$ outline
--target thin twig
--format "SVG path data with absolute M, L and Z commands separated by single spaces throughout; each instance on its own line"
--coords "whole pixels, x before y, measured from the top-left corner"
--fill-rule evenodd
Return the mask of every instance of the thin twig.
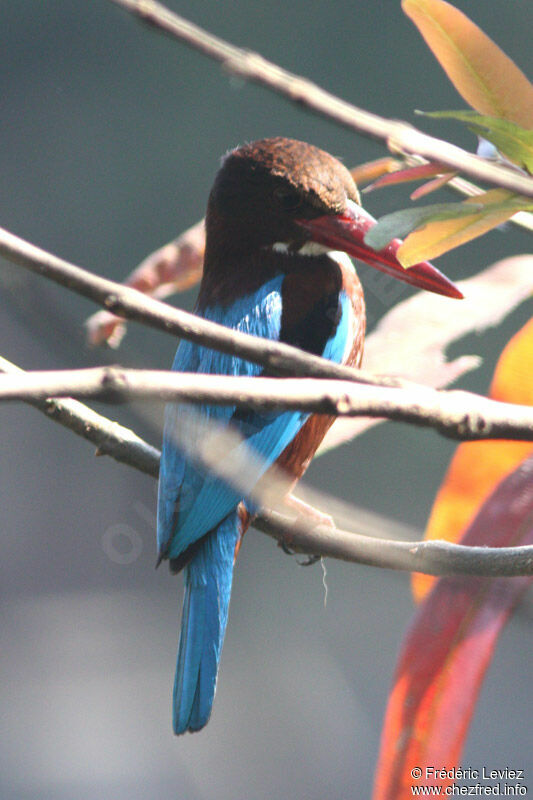
M 255 82 L 314 112 L 326 117 L 350 129 L 367 136 L 385 141 L 392 151 L 418 154 L 431 160 L 443 163 L 474 178 L 529 197 L 533 197 L 533 179 L 468 153 L 453 145 L 425 134 L 404 122 L 386 119 L 361 109 L 327 92 L 308 80 L 284 70 L 256 53 L 234 46 L 174 13 L 163 5 L 153 0 L 110 0 L 115 4 L 134 15 L 143 22 L 159 29 L 221 64 L 226 71 L 243 79 Z
M 442 575 L 515 576 L 533 574 L 533 546 L 506 548 L 468 547 L 438 540 L 423 542 L 400 542 L 388 539 L 380 539 L 326 526 L 319 526 L 301 517 L 295 521 L 279 511 L 263 510 L 254 520 L 255 527 L 298 551 L 372 566 Z M 80 402 L 51 400 L 32 400 L 31 404 L 45 414 L 77 434 L 97 444 L 104 441 L 106 454 L 153 477 L 157 477 L 159 464 L 159 452 L 127 429 L 97 414 Z M 0 359 L 0 371 L 18 375 L 21 370 L 6 360 Z M 57 409 L 58 413 L 50 414 L 49 408 Z
M 433 428 L 441 433 L 459 440 L 504 439 L 533 441 L 533 407 L 496 401 L 465 391 L 439 391 L 426 387 L 413 385 L 410 389 L 369 386 L 342 381 L 284 378 L 247 377 L 104 367 L 75 370 L 40 371 L 0 377 L 0 400 L 41 401 L 50 396 L 88 398 L 112 402 L 123 402 L 128 399 L 156 399 L 202 404 L 206 403 L 253 408 L 260 411 L 277 410 L 300 410 L 337 416 L 366 416 L 389 419 Z

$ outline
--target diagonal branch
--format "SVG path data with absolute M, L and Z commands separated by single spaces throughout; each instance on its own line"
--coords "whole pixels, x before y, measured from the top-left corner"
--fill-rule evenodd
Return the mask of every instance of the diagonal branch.
M 226 71 L 243 79 L 252 81 L 267 88 L 308 109 L 361 134 L 384 141 L 391 150 L 421 155 L 433 161 L 438 161 L 475 179 L 489 183 L 533 198 L 533 179 L 464 151 L 453 145 L 425 134 L 404 122 L 386 119 L 357 107 L 322 89 L 310 81 L 287 71 L 268 61 L 258 54 L 232 45 L 195 25 L 154 0 L 110 0 L 144 22 L 172 36 L 221 64 Z
M 134 289 L 96 275 L 66 261 L 0 228 L 0 254 L 9 260 L 99 304 L 116 315 L 139 322 L 153 328 L 245 359 L 263 366 L 275 374 L 303 375 L 321 378 L 340 379 L 378 385 L 400 386 L 406 383 L 394 378 L 377 377 L 365 372 L 341 366 L 288 345 L 242 333 L 165 304 Z
M 277 510 L 264 509 L 254 520 L 255 527 L 297 551 L 385 568 L 422 572 L 434 575 L 464 574 L 486 576 L 513 576 L 533 574 L 533 546 L 506 548 L 468 547 L 438 540 L 428 541 L 401 542 L 389 539 L 381 539 L 325 526 L 319 526 L 301 517 L 296 520 Z M 153 477 L 157 477 L 159 464 L 159 452 L 127 429 L 97 414 L 79 402 L 50 399 L 28 401 L 46 415 L 83 437 L 99 445 L 103 444 L 103 452 Z M 24 372 L 5 359 L 0 359 L 0 371 L 18 375 Z
M 50 397 L 46 399 L 33 397 L 25 400 L 43 413 L 51 420 L 65 427 L 97 446 L 96 455 L 108 455 L 120 462 L 153 476 L 157 477 L 159 469 L 159 451 L 148 444 L 129 429 L 99 414 L 83 404 L 71 399 L 60 400 Z M 0 355 L 0 372 L 5 373 L 12 379 L 27 375 L 24 371 Z
M 465 391 L 440 392 L 430 388 L 414 385 L 410 388 L 373 387 L 342 381 L 304 379 L 228 376 L 108 367 L 74 370 L 40 371 L 0 377 L 0 400 L 44 401 L 48 397 L 68 396 L 118 402 L 128 399 L 156 399 L 197 404 L 212 403 L 219 405 L 253 408 L 262 412 L 274 410 L 297 410 L 337 416 L 366 416 L 391 419 L 433 428 L 443 434 L 458 440 L 502 439 L 533 441 L 533 407 L 501 402 Z

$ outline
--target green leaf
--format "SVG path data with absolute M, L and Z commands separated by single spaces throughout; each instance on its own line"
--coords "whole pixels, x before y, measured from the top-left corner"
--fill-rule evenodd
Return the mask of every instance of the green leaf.
M 377 251 L 382 250 L 393 238 L 403 238 L 412 231 L 421 227 L 431 220 L 442 220 L 453 219 L 464 216 L 470 216 L 484 207 L 481 203 L 441 203 L 420 207 L 404 209 L 384 216 L 378 220 L 377 224 L 367 232 L 364 238 L 365 244 Z
M 432 118 L 450 118 L 458 120 L 467 124 L 470 130 L 488 140 L 509 159 L 533 174 L 533 130 L 528 130 L 512 122 L 494 117 L 482 115 L 474 111 L 440 111 L 436 112 L 416 112 Z
M 509 219 L 519 210 L 526 210 L 533 207 L 531 200 L 510 193 L 504 190 L 499 189 L 488 191 L 475 198 L 476 204 L 468 200 L 457 205 L 464 207 L 460 215 L 443 219 L 442 214 L 428 218 L 422 227 L 410 234 L 398 250 L 397 257 L 401 264 L 407 268 L 423 260 L 434 258 L 489 231 Z M 464 213 L 465 209 L 471 209 L 470 213 Z
M 409 234 L 408 238 L 398 249 L 398 258 L 403 266 L 407 268 L 422 260 L 433 258 L 498 226 L 521 210 L 533 210 L 533 200 L 499 189 L 493 189 L 463 202 L 434 204 L 417 208 L 404 209 L 382 217 L 378 222 L 365 236 L 365 244 L 377 251 L 383 249 L 392 239 L 404 237 Z

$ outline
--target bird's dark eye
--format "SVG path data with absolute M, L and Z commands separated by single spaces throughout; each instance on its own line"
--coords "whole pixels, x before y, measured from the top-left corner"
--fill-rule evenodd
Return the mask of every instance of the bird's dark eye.
M 274 196 L 281 206 L 286 210 L 292 210 L 298 207 L 302 202 L 302 198 L 300 194 L 294 190 L 283 187 L 279 187 L 274 190 Z

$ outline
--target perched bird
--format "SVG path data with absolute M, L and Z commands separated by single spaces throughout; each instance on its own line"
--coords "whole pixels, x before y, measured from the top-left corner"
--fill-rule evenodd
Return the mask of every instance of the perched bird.
M 359 205 L 359 194 L 348 170 L 334 157 L 310 144 L 279 137 L 254 142 L 231 151 L 224 157 L 208 200 L 204 271 L 195 313 L 239 331 L 290 344 L 338 363 L 355 366 L 361 363 L 365 330 L 365 308 L 361 286 L 348 254 L 411 284 L 452 297 L 462 296 L 452 283 L 427 262 L 405 271 L 396 259 L 397 241 L 379 253 L 369 250 L 362 237 L 375 222 Z M 160 559 L 169 559 L 171 571 L 185 570 L 185 591 L 173 699 L 173 726 L 176 734 L 202 729 L 210 717 L 227 619 L 235 555 L 248 520 L 238 493 L 219 479 L 204 472 L 182 453 L 174 435 L 181 427 L 198 424 L 197 435 L 202 436 L 201 419 L 233 428 L 262 459 L 265 471 L 276 462 L 295 481 L 301 477 L 334 418 L 295 411 L 262 413 L 209 405 L 202 408 L 196 424 L 185 405 L 167 405 L 158 498 L 158 545 Z M 258 376 L 262 367 L 183 340 L 178 348 L 172 369 L 187 372 Z

